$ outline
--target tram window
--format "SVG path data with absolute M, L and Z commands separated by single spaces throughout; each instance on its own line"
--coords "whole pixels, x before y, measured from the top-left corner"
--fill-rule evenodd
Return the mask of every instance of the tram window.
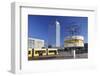
M 28 51 L 28 54 L 31 54 L 31 51 Z
M 56 50 L 52 51 L 54 50 L 50 51 L 49 52 L 49 53 L 56 52 Z
M 35 51 L 35 54 L 38 54 L 38 51 Z
M 47 52 L 45 51 L 44 49 L 43 53 Z
M 35 52 L 36 54 L 41 53 L 39 52 L 45 53 L 45 50 L 39 50 Z

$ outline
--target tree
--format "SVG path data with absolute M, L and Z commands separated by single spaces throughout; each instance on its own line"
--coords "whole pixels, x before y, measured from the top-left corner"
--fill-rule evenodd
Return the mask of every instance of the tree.
M 52 45 L 48 45 L 48 48 L 52 48 Z

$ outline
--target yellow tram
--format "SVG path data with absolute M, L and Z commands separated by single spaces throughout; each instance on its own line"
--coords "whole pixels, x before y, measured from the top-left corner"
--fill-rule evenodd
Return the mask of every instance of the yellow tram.
M 30 58 L 34 55 L 32 54 L 33 52 L 31 48 L 30 47 L 28 50 L 28 57 Z
M 51 56 L 52 55 L 53 56 L 58 55 L 58 50 L 55 48 L 49 48 L 48 51 L 48 55 Z
M 47 54 L 47 53 L 46 49 L 41 49 L 35 48 L 33 52 L 33 56 L 46 56 Z
M 54 56 L 58 55 L 58 50 L 55 48 L 47 48 L 49 49 L 43 48 L 33 48 L 35 49 L 29 48 L 28 51 L 28 58 L 36 57 L 43 56 Z

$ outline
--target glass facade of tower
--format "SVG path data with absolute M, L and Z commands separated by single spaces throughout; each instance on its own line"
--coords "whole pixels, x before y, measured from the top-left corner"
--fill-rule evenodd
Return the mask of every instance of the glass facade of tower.
M 48 45 L 52 46 L 53 47 L 60 47 L 60 23 L 57 21 L 53 22 L 55 23 L 49 25 L 48 32 Z

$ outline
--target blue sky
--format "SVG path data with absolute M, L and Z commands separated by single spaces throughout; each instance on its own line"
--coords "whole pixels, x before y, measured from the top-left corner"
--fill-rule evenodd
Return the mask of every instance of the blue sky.
M 84 17 L 72 16 L 49 16 L 45 15 L 47 16 L 41 15 L 28 15 L 28 37 L 37 38 L 45 40 L 46 44 L 48 41 L 48 44 L 55 44 L 55 40 L 53 40 L 53 38 L 54 37 L 55 37 L 54 31 L 53 33 L 54 28 L 52 29 L 48 29 L 51 27 L 49 26 L 55 25 L 56 21 L 56 20 L 60 22 L 61 31 L 61 35 L 60 39 L 61 37 L 60 43 L 61 41 L 61 45 L 63 45 L 64 41 L 64 37 L 68 36 L 69 35 L 68 28 L 73 25 L 78 25 L 80 29 L 79 33 L 77 34 L 84 36 L 85 40 L 84 38 L 85 41 L 83 42 L 87 43 L 88 41 L 88 17 Z M 50 36 L 54 36 L 53 37 L 50 37 Z M 49 34 L 51 33 L 52 35 Z

